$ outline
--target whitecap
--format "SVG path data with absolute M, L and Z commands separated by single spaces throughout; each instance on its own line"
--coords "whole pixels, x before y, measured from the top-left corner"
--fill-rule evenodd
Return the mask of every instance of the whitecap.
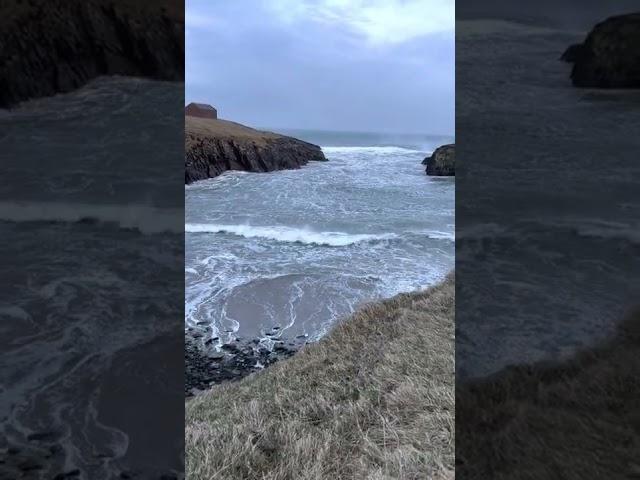
M 184 215 L 182 210 L 172 209 L 160 209 L 156 207 L 144 204 L 122 205 L 82 204 L 39 202 L 0 202 L 0 221 L 13 222 L 46 222 L 75 223 L 83 221 L 94 221 L 100 223 L 113 223 L 124 229 L 134 229 L 147 234 L 166 232 L 183 232 Z
M 185 231 L 189 233 L 226 233 L 248 238 L 262 238 L 282 242 L 298 243 L 310 245 L 316 245 L 337 247 L 350 245 L 358 243 L 395 238 L 396 234 L 352 234 L 341 232 L 318 232 L 306 229 L 279 226 L 224 225 L 220 224 L 198 223 L 198 224 L 185 224 Z
M 338 146 L 340 147 L 332 146 L 322 146 L 322 152 L 328 155 L 335 154 L 355 153 L 360 154 L 395 154 L 418 153 L 425 153 L 424 151 L 416 150 L 404 147 L 396 146 Z

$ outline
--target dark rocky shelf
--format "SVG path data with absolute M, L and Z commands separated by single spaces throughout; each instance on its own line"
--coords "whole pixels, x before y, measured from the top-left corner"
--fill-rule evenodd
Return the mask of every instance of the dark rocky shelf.
M 218 119 L 209 119 L 190 116 L 185 116 L 185 185 L 203 179 L 215 177 L 229 170 L 239 170 L 251 172 L 266 172 L 287 169 L 297 169 L 311 161 L 327 161 L 320 147 L 294 138 L 270 132 L 256 130 L 237 123 Z

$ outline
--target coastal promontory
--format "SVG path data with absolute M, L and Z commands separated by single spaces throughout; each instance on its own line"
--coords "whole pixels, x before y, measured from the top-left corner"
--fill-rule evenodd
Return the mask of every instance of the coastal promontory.
M 294 138 L 270 132 L 257 130 L 231 121 L 185 115 L 185 185 L 203 179 L 215 177 L 229 170 L 239 170 L 251 172 L 266 172 L 287 169 L 297 169 L 311 161 L 327 161 L 320 147 Z
M 104 75 L 119 75 L 173 81 L 184 80 L 184 2 L 176 0 L 142 0 L 138 1 L 114 0 L 65 0 L 31 1 L 7 0 L 0 3 L 0 87 L 0 108 L 10 108 L 23 101 L 73 91 L 95 78 Z
M 583 43 L 570 46 L 561 58 L 574 65 L 571 74 L 572 84 L 577 87 L 602 88 L 640 88 L 640 13 L 634 13 L 611 17 L 596 25 L 588 35 Z
M 437 148 L 430 157 L 426 157 L 421 164 L 426 165 L 426 174 L 432 176 L 455 176 L 455 144 L 447 144 Z

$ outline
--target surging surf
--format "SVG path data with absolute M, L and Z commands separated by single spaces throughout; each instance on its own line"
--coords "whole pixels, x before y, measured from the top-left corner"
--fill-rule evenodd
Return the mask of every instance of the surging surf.
M 248 238 L 262 238 L 282 242 L 290 242 L 311 245 L 339 247 L 364 242 L 396 238 L 396 234 L 392 233 L 382 234 L 352 234 L 341 232 L 319 232 L 308 229 L 279 226 L 223 225 L 219 224 L 201 223 L 199 224 L 185 224 L 185 231 L 189 233 L 225 233 Z

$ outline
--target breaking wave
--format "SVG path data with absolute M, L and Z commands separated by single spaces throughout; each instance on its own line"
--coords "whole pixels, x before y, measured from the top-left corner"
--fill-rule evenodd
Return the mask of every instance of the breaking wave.
M 326 154 L 340 154 L 349 153 L 372 154 L 395 154 L 418 153 L 424 153 L 424 150 L 418 150 L 397 146 L 343 146 L 337 147 L 327 146 L 323 146 L 322 151 Z
M 185 231 L 191 233 L 225 233 L 250 238 L 261 238 L 283 242 L 299 243 L 309 245 L 316 245 L 337 247 L 350 245 L 358 243 L 396 238 L 396 234 L 351 234 L 340 232 L 316 232 L 311 230 L 279 226 L 222 225 L 205 223 L 207 224 L 185 224 Z
M 161 209 L 148 205 L 114 205 L 29 202 L 20 203 L 6 202 L 0 202 L 0 221 L 11 222 L 39 222 L 116 224 L 119 228 L 137 230 L 142 233 L 149 234 L 167 232 L 182 232 L 184 227 L 184 215 L 182 210 Z

